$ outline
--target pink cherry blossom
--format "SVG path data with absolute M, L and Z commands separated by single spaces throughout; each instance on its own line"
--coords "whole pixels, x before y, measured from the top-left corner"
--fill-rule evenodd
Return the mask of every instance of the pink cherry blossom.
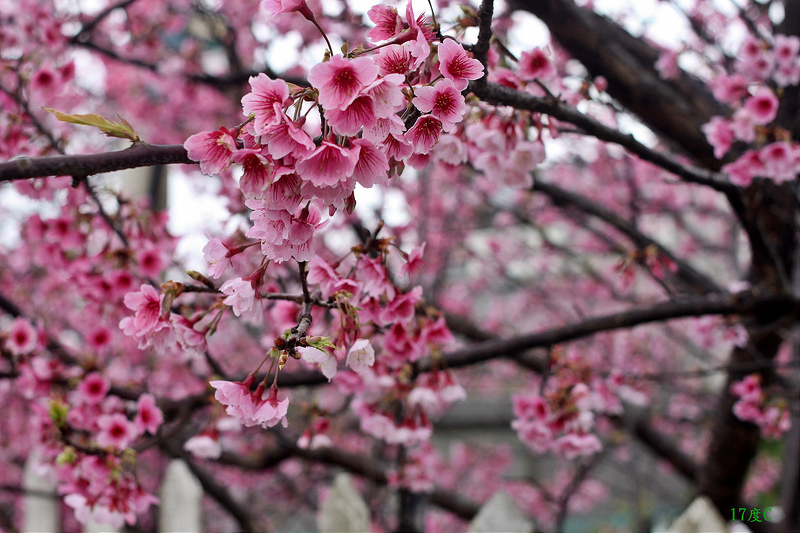
M 324 141 L 307 158 L 297 163 L 297 171 L 302 178 L 318 186 L 333 186 L 345 180 L 352 175 L 358 160 L 356 154 L 346 148 L 329 141 Z
M 144 335 L 162 328 L 164 320 L 162 314 L 163 313 L 162 306 L 164 295 L 159 293 L 155 288 L 147 284 L 142 284 L 139 291 L 135 292 L 130 292 L 125 295 L 124 302 L 127 307 L 135 312 L 133 319 L 127 317 L 121 321 L 120 326 L 126 330 L 126 334 Z
M 97 436 L 97 443 L 103 447 L 111 447 L 120 450 L 127 448 L 130 443 L 136 436 L 136 431 L 134 426 L 122 413 L 101 415 L 98 419 L 98 426 L 100 430 Z
M 254 123 L 255 133 L 261 135 L 267 126 L 278 123 L 282 110 L 290 104 L 288 84 L 282 80 L 273 80 L 261 72 L 258 76 L 249 78 L 249 83 L 251 87 L 251 92 L 245 95 L 241 100 L 245 116 L 253 114 L 255 118 Z
M 385 152 L 366 139 L 361 138 L 352 141 L 353 150 L 357 152 L 357 160 L 352 176 L 362 187 L 371 188 L 374 184 L 383 185 L 387 184 L 389 165 L 388 159 Z
M 233 157 L 234 161 L 242 165 L 243 173 L 239 185 L 244 195 L 249 198 L 258 198 L 263 197 L 264 192 L 271 183 L 273 166 L 271 162 L 257 149 L 243 149 L 236 152 Z
M 12 355 L 23 355 L 31 352 L 36 348 L 37 342 L 37 333 L 30 321 L 22 317 L 15 318 L 7 332 L 4 346 Z
M 134 419 L 134 423 L 137 431 L 140 434 L 147 432 L 154 435 L 163 421 L 163 414 L 161 410 L 156 404 L 154 396 L 146 393 L 141 395 L 137 402 L 137 414 Z
M 311 21 L 314 17 L 313 13 L 308 6 L 305 0 L 261 0 L 261 4 L 264 9 L 274 14 L 281 14 L 295 12 L 302 14 L 307 19 Z
M 361 374 L 367 371 L 367 369 L 373 365 L 375 361 L 375 352 L 368 339 L 358 339 L 352 345 L 348 353 L 346 363 L 354 372 Z
M 556 71 L 549 58 L 547 49 L 543 49 L 536 47 L 530 51 L 525 51 L 520 55 L 518 76 L 519 74 L 520 79 L 528 81 L 536 79 L 546 80 L 554 75 Z
M 427 154 L 437 142 L 442 131 L 442 121 L 430 114 L 420 116 L 413 126 L 406 132 L 405 137 L 411 144 L 415 153 Z
M 220 288 L 220 291 L 227 296 L 223 301 L 226 305 L 231 306 L 236 316 L 252 316 L 254 311 L 258 310 L 255 297 L 256 297 L 255 291 L 253 285 L 249 279 L 237 278 L 225 282 Z
M 297 122 L 292 120 L 282 113 L 277 116 L 277 122 L 266 127 L 262 134 L 262 141 L 266 144 L 268 152 L 273 158 L 278 159 L 291 155 L 296 158 L 303 159 L 314 150 L 315 146 L 313 141 L 307 132 L 302 129 L 302 122 Z
M 426 86 L 416 89 L 413 103 L 421 112 L 429 112 L 441 121 L 443 131 L 448 132 L 457 123 L 461 121 L 466 110 L 465 99 L 449 79 L 438 80 L 432 87 Z
M 744 108 L 749 114 L 752 119 L 756 124 L 765 125 L 771 122 L 776 116 L 779 104 L 778 99 L 772 91 L 765 87 L 759 87 L 752 96 L 745 101 Z
M 209 272 L 214 279 L 219 278 L 230 263 L 230 259 L 228 254 L 229 250 L 227 246 L 218 238 L 209 238 L 208 242 L 203 249 L 204 257 L 209 266 Z
M 110 385 L 107 380 L 102 377 L 98 372 L 93 372 L 86 375 L 78 386 L 77 390 L 79 394 L 78 399 L 79 403 L 98 404 L 103 400 L 110 389 Z
M 371 57 L 360 57 L 352 60 L 346 59 L 341 56 L 332 56 L 329 61 L 316 64 L 310 71 L 308 77 L 309 82 L 319 90 L 319 103 L 326 109 L 344 109 L 353 102 L 361 90 L 376 79 L 379 69 Z
M 237 149 L 236 141 L 231 133 L 224 127 L 217 131 L 206 131 L 190 136 L 184 143 L 184 147 L 187 151 L 189 159 L 199 162 L 201 170 L 204 174 L 209 175 L 219 174 L 230 166 L 233 152 Z
M 328 121 L 335 134 L 349 136 L 355 136 L 362 128 L 371 128 L 376 124 L 377 118 L 372 100 L 369 96 L 361 95 L 355 98 L 350 104 L 343 108 L 333 108 L 326 111 L 325 115 Z
M 461 45 L 451 39 L 447 39 L 438 47 L 439 69 L 443 76 L 453 82 L 454 86 L 458 91 L 462 91 L 467 88 L 468 81 L 479 79 L 483 74 L 484 69 L 479 61 L 470 57 Z
M 712 118 L 710 122 L 702 126 L 702 129 L 705 134 L 708 141 L 714 148 L 714 157 L 721 159 L 730 149 L 734 138 L 734 134 L 729 122 L 725 119 L 717 116 Z
M 381 4 L 376 4 L 367 11 L 367 16 L 376 26 L 369 30 L 367 37 L 374 41 L 382 41 L 391 39 L 399 35 L 403 28 L 403 19 L 394 7 Z

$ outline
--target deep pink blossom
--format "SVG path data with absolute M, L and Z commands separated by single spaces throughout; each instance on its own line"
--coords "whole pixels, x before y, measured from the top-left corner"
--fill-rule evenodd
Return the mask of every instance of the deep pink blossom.
M 233 152 L 237 149 L 236 141 L 232 134 L 223 126 L 219 131 L 206 131 L 190 136 L 184 143 L 184 147 L 187 151 L 189 159 L 199 162 L 202 174 L 211 175 L 219 174 L 231 165 Z
M 469 80 L 475 80 L 480 78 L 483 74 L 484 69 L 479 61 L 470 57 L 461 45 L 451 39 L 447 39 L 438 47 L 439 69 L 443 76 L 452 81 L 457 90 L 462 91 L 467 87 Z
M 298 122 L 292 120 L 282 112 L 278 117 L 276 122 L 266 127 L 262 134 L 262 141 L 267 147 L 268 152 L 273 158 L 278 159 L 291 155 L 296 158 L 300 159 L 304 158 L 314 150 L 315 146 L 313 141 L 307 132 L 302 129 L 302 121 Z
M 525 51 L 520 55 L 518 76 L 523 80 L 529 81 L 534 79 L 545 80 L 553 76 L 556 71 L 548 56 L 548 50 L 537 47 L 530 51 Z
M 333 108 L 326 111 L 325 115 L 334 133 L 346 136 L 355 136 L 362 128 L 371 128 L 376 124 L 377 119 L 372 98 L 365 95 L 359 95 L 350 104 L 343 108 Z
M 106 379 L 97 372 L 93 372 L 86 375 L 77 388 L 79 403 L 93 404 L 94 405 L 98 404 L 103 400 L 110 389 L 110 385 Z
M 8 351 L 14 355 L 23 355 L 31 352 L 36 348 L 37 342 L 37 333 L 30 321 L 22 317 L 15 318 L 7 332 L 4 346 Z
M 156 404 L 155 398 L 152 394 L 145 393 L 140 396 L 137 402 L 137 413 L 134 419 L 134 424 L 138 433 L 142 434 L 146 432 L 155 435 L 159 427 L 163 421 L 163 414 L 161 410 Z
M 361 57 L 354 59 L 346 59 L 341 56 L 332 56 L 329 61 L 317 64 L 311 68 L 308 77 L 309 82 L 319 90 L 319 103 L 326 109 L 344 109 L 353 102 L 363 88 L 374 81 L 378 75 L 379 69 L 371 57 Z
M 111 447 L 120 450 L 127 448 L 130 443 L 136 436 L 136 431 L 134 425 L 122 414 L 111 414 L 101 415 L 98 420 L 99 433 L 97 435 L 97 443 L 103 447 Z
M 710 122 L 703 125 L 702 129 L 708 141 L 714 148 L 714 155 L 717 159 L 721 159 L 729 151 L 734 140 L 734 134 L 729 122 L 722 117 L 714 116 Z
M 129 323 L 130 317 L 126 317 L 119 325 L 126 330 L 126 334 L 144 335 L 155 330 L 160 329 L 160 324 L 163 320 L 162 315 L 162 303 L 165 296 L 158 292 L 155 288 L 147 284 L 142 284 L 139 291 L 135 292 L 131 292 L 125 295 L 124 302 L 127 307 L 135 312 L 133 319 Z M 122 322 L 126 322 L 124 326 Z
M 299 13 L 309 20 L 313 20 L 314 16 L 313 13 L 308 6 L 305 0 L 262 0 L 261 4 L 263 8 L 274 14 L 281 14 L 295 12 Z
M 386 185 L 388 178 L 389 163 L 386 153 L 371 142 L 362 138 L 360 139 L 355 139 L 352 143 L 354 151 L 357 153 L 357 159 L 352 176 L 358 183 L 364 187 L 369 188 L 376 184 L 381 185 Z
M 296 168 L 299 176 L 317 186 L 333 186 L 351 176 L 357 162 L 357 154 L 346 148 L 329 141 L 324 141 L 307 158 L 297 163 Z
M 438 141 L 442 131 L 442 122 L 437 118 L 430 114 L 426 114 L 418 118 L 414 125 L 406 132 L 405 137 L 411 144 L 414 152 L 418 153 L 427 154 Z
M 396 8 L 382 4 L 377 4 L 370 8 L 367 13 L 368 17 L 376 26 L 369 30 L 367 37 L 373 41 L 382 41 L 391 39 L 400 34 L 404 27 L 403 19 L 399 14 Z
M 761 125 L 765 125 L 771 122 L 776 116 L 779 104 L 778 98 L 768 87 L 759 87 L 752 96 L 745 101 L 744 108 L 755 123 Z
M 461 121 L 466 110 L 465 99 L 450 79 L 438 80 L 434 86 L 425 86 L 415 89 L 415 97 L 412 102 L 420 111 L 430 113 L 441 121 L 443 131 L 448 132 L 457 123 Z
M 256 134 L 261 135 L 268 125 L 278 123 L 282 110 L 290 104 L 288 84 L 282 80 L 273 80 L 262 72 L 258 76 L 249 78 L 249 83 L 252 91 L 241 98 L 243 109 L 245 115 L 254 114 L 254 126 Z

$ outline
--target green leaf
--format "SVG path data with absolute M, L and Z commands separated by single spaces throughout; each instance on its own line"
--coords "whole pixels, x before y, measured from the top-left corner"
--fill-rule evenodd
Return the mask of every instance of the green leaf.
M 50 112 L 60 121 L 81 125 L 93 126 L 98 128 L 108 136 L 119 138 L 128 139 L 134 142 L 139 142 L 139 137 L 130 124 L 124 119 L 118 115 L 119 122 L 113 122 L 97 114 L 78 114 L 72 115 L 61 112 L 54 109 L 45 107 L 44 110 Z
M 308 336 L 304 339 L 308 345 L 324 353 L 327 353 L 325 348 L 332 348 L 336 349 L 336 345 L 332 342 L 330 338 L 326 337 L 313 336 Z

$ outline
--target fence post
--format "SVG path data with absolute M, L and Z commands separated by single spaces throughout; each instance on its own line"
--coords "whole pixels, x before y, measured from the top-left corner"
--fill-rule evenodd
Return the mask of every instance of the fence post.
M 504 490 L 498 490 L 481 508 L 468 527 L 468 531 L 477 533 L 497 531 L 508 532 L 528 532 L 533 531 L 534 524 L 531 520 L 520 512 L 509 495 Z
M 202 531 L 202 506 L 203 490 L 200 483 L 182 459 L 172 459 L 168 467 L 160 488 L 160 502 L 158 524 L 159 532 L 181 533 L 198 532 Z
M 336 532 L 351 533 L 370 531 L 370 519 L 368 507 L 354 486 L 350 475 L 345 473 L 338 473 L 334 479 L 333 484 L 321 505 L 317 521 L 318 530 L 322 533 L 332 533 Z
M 25 491 L 24 500 L 24 517 L 23 530 L 32 533 L 57 533 L 61 532 L 60 513 L 60 501 L 57 495 L 57 483 L 47 475 L 43 475 L 39 470 L 40 455 L 34 450 L 28 457 L 25 463 L 23 478 L 23 487 Z

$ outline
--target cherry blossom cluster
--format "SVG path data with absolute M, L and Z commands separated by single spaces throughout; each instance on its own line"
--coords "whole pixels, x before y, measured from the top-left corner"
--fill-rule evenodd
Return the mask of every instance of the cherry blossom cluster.
M 45 456 L 52 455 L 56 465 L 55 472 L 67 505 L 72 508 L 81 524 L 93 520 L 121 527 L 124 523 L 135 524 L 138 516 L 159 500 L 142 488 L 132 470 L 136 461 L 135 453 L 130 449 L 135 439 L 148 435 L 155 435 L 163 421 L 163 415 L 151 394 L 142 394 L 136 403 L 126 402 L 115 396 L 109 395 L 110 383 L 98 372 L 90 372 L 83 377 L 77 387 L 63 400 L 51 399 L 48 413 L 53 425 L 44 425 L 44 419 L 40 420 Z
M 552 452 L 568 460 L 583 456 L 592 455 L 602 450 L 603 446 L 598 436 L 594 434 L 596 417 L 600 415 L 614 415 L 622 413 L 621 397 L 639 404 L 645 404 L 649 401 L 641 392 L 627 384 L 625 377 L 618 373 L 613 373 L 603 380 L 599 375 L 580 379 L 576 374 L 587 370 L 570 362 L 571 356 L 567 352 L 555 366 L 562 367 L 556 375 L 541 385 L 542 395 L 526 394 L 512 397 L 514 417 L 512 427 L 522 440 L 534 453 L 541 454 Z
M 785 402 L 780 400 L 768 401 L 766 395 L 761 387 L 761 377 L 757 374 L 750 374 L 740 381 L 733 383 L 730 391 L 739 399 L 734 403 L 733 410 L 734 414 L 741 420 L 752 422 L 759 427 L 764 438 L 773 439 L 779 439 L 790 427 L 790 414 Z
M 729 176 L 732 183 L 747 187 L 755 177 L 769 178 L 779 183 L 794 180 L 800 157 L 800 147 L 792 142 L 789 132 L 774 123 L 778 112 L 779 100 L 774 87 L 780 88 L 796 84 L 800 81 L 800 37 L 777 34 L 771 46 L 750 35 L 742 43 L 735 66 L 736 72 L 731 74 L 721 74 L 714 79 L 712 86 L 715 98 L 735 109 L 730 118 L 716 116 L 702 128 L 709 142 L 714 148 L 714 156 L 718 159 L 723 159 L 736 142 L 756 147 L 745 151 L 733 162 L 727 164 L 722 168 Z

